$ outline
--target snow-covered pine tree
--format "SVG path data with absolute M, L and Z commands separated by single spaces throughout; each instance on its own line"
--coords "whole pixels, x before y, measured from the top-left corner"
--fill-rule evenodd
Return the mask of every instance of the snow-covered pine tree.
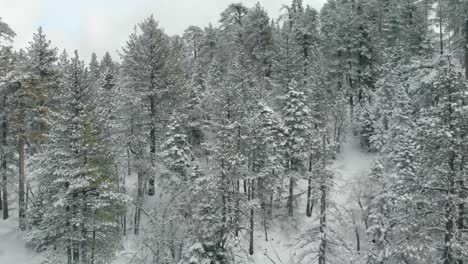
M 29 183 L 29 179 L 25 176 L 26 157 L 40 149 L 40 145 L 45 141 L 43 136 L 47 129 L 48 125 L 48 105 L 50 104 L 48 97 L 56 88 L 56 72 L 54 64 L 56 60 L 56 49 L 51 47 L 50 41 L 48 41 L 43 33 L 40 27 L 37 33 L 35 34 L 26 51 L 21 50 L 17 55 L 16 66 L 14 97 L 16 107 L 14 110 L 14 121 L 11 126 L 14 130 L 17 136 L 18 166 L 18 203 L 19 225 L 22 230 L 26 229 L 27 206 Z
M 284 124 L 286 131 L 286 142 L 284 148 L 286 158 L 285 159 L 289 183 L 289 187 L 287 207 L 289 216 L 293 216 L 294 204 L 294 186 L 297 180 L 306 178 L 306 170 L 305 162 L 308 158 L 308 149 L 311 141 L 312 123 L 312 114 L 306 103 L 306 98 L 303 92 L 297 90 L 297 84 L 294 79 L 288 87 L 288 92 L 284 99 L 285 105 L 283 112 Z
M 12 84 L 14 73 L 14 56 L 10 42 L 15 35 L 12 29 L 4 22 L 0 20 L 0 102 L 0 164 L 1 186 L 1 198 L 2 218 L 6 220 L 9 216 L 9 200 L 8 179 L 11 174 L 9 167 L 13 160 L 11 153 L 13 153 L 13 142 L 11 142 L 11 132 L 10 128 L 11 124 L 13 106 L 11 103 L 11 97 L 13 93 L 11 84 Z
M 456 70 L 449 57 L 445 66 L 440 68 L 434 86 L 435 91 L 433 105 L 429 106 L 421 114 L 419 126 L 423 149 L 423 156 L 422 167 L 431 169 L 427 176 L 426 185 L 429 189 L 433 188 L 432 212 L 443 212 L 444 218 L 432 223 L 443 230 L 434 240 L 435 248 L 443 248 L 441 259 L 445 263 L 452 263 L 456 261 L 467 261 L 465 245 L 466 236 L 463 232 L 465 219 L 464 207 L 466 194 L 464 176 L 466 169 L 466 145 L 464 141 L 467 133 L 466 124 L 467 109 L 465 105 L 467 93 L 467 85 L 460 72 Z
M 463 174 L 466 169 L 465 158 L 466 145 L 463 139 L 466 134 L 466 107 L 463 106 L 466 99 L 467 86 L 460 73 L 455 70 L 449 59 L 440 61 L 445 66 L 436 66 L 434 84 L 424 91 L 427 96 L 422 96 L 416 104 L 424 107 L 419 111 L 412 104 L 404 88 L 396 89 L 394 110 L 389 118 L 388 143 L 384 145 L 381 155 L 386 158 L 382 171 L 382 176 L 379 181 L 385 188 L 388 198 L 379 202 L 375 196 L 370 215 L 371 223 L 370 233 L 376 238 L 369 251 L 369 263 L 388 261 L 414 263 L 425 263 L 430 262 L 453 263 L 464 262 L 466 258 L 463 248 L 465 244 L 465 235 L 460 230 L 464 228 L 465 195 Z M 384 205 L 386 209 L 385 215 L 381 214 Z M 403 82 L 400 87 L 406 87 Z
M 122 96 L 131 98 L 125 107 L 128 111 L 125 125 L 130 135 L 129 150 L 133 155 L 134 165 L 138 175 L 138 188 L 135 219 L 135 233 L 138 233 L 141 209 L 146 182 L 149 181 L 148 194 L 154 195 L 154 170 L 156 154 L 157 139 L 157 129 L 162 127 L 163 122 L 169 114 L 170 106 L 176 101 L 177 95 L 184 94 L 180 92 L 182 77 L 180 70 L 180 53 L 171 43 L 170 39 L 159 27 L 155 19 L 151 16 L 138 26 L 138 31 L 132 34 L 122 55 Z
M 274 52 L 273 71 L 273 77 L 276 95 L 279 96 L 284 95 L 288 92 L 288 88 L 291 84 L 293 80 L 301 80 L 303 76 L 302 71 L 301 58 L 302 54 L 292 27 L 291 10 L 286 9 L 285 20 L 282 26 L 276 25 L 273 31 L 274 44 L 273 48 Z M 302 83 L 297 84 L 301 87 Z
M 272 31 L 269 18 L 267 13 L 258 2 L 253 8 L 251 8 L 245 18 L 245 22 L 243 26 L 243 46 L 247 53 L 250 62 L 254 65 L 253 69 L 253 77 L 257 87 L 256 88 L 260 96 L 266 96 L 271 89 L 271 85 L 273 57 L 273 46 Z
M 188 174 L 187 170 L 190 165 L 192 158 L 190 147 L 184 124 L 186 117 L 182 116 L 176 112 L 172 117 L 166 133 L 166 139 L 163 144 L 161 148 L 163 150 L 162 155 L 165 163 L 168 168 L 175 173 L 174 177 L 178 179 L 169 179 L 169 182 L 174 182 L 183 181 L 187 178 Z
M 53 118 L 51 129 L 44 147 L 44 154 L 36 158 L 35 170 L 38 181 L 39 212 L 38 223 L 28 232 L 29 242 L 39 249 L 47 251 L 46 263 L 106 263 L 113 258 L 115 252 L 120 245 L 119 218 L 126 199 L 118 187 L 118 178 L 109 151 L 109 145 L 102 137 L 104 133 L 101 129 L 98 121 L 87 71 L 75 51 L 75 55 L 69 62 L 61 61 L 61 66 L 67 66 L 62 71 L 65 81 L 60 84 L 61 91 L 60 99 L 62 104 L 55 106 L 51 112 Z M 64 61 L 66 56 L 61 56 Z
M 38 145 L 45 143 L 43 138 L 48 128 L 47 114 L 50 102 L 48 100 L 49 94 L 53 93 L 57 88 L 57 71 L 55 67 L 55 63 L 57 60 L 57 49 L 51 46 L 50 40 L 47 40 L 45 35 L 40 26 L 37 31 L 33 36 L 33 40 L 29 44 L 26 55 L 27 62 L 25 63 L 26 69 L 23 70 L 27 72 L 29 81 L 34 83 L 31 87 L 33 90 L 31 94 L 33 96 L 31 110 L 30 109 L 31 119 L 30 123 L 32 127 L 27 130 L 31 130 L 27 139 Z
M 258 112 L 253 118 L 252 135 L 252 145 L 253 161 L 252 165 L 253 177 L 257 182 L 256 201 L 259 201 L 261 212 L 261 223 L 265 240 L 268 241 L 268 230 L 273 212 L 273 200 L 275 195 L 279 197 L 281 194 L 277 189 L 281 184 L 281 176 L 284 171 L 284 151 L 283 147 L 285 142 L 284 133 L 284 129 L 280 115 L 264 103 L 259 103 Z M 253 247 L 253 226 L 250 226 L 251 232 L 250 242 Z

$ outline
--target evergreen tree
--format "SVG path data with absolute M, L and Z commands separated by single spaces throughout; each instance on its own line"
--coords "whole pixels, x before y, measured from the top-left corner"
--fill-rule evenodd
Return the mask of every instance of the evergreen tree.
M 125 196 L 121 194 L 118 188 L 118 179 L 109 154 L 109 147 L 101 137 L 103 132 L 98 124 L 87 72 L 75 51 L 75 55 L 69 62 L 61 61 L 62 66 L 69 66 L 62 70 L 67 82 L 61 83 L 62 92 L 60 98 L 63 103 L 52 110 L 53 124 L 44 148 L 44 155 L 37 157 L 36 170 L 39 185 L 38 195 L 42 203 L 38 209 L 39 217 L 37 225 L 29 233 L 29 242 L 41 249 L 48 249 L 47 263 L 106 263 L 113 258 L 114 253 L 119 246 L 118 217 L 125 201 Z
M 11 140 L 10 129 L 12 118 L 13 106 L 10 102 L 13 94 L 14 68 L 15 59 L 12 51 L 12 47 L 8 45 L 9 43 L 15 35 L 15 34 L 8 25 L 0 19 L 0 92 L 1 96 L 0 101 L 0 131 L 1 136 L 0 141 L 0 156 L 1 186 L 1 200 L 2 218 L 5 219 L 9 218 L 9 200 L 8 179 L 11 174 L 9 167 L 13 160 L 11 153 L 15 152 L 12 149 L 13 145 Z
M 294 185 L 297 180 L 303 178 L 306 170 L 304 162 L 308 157 L 308 149 L 311 138 L 311 131 L 312 127 L 311 112 L 306 103 L 306 99 L 304 93 L 296 90 L 296 83 L 293 81 L 289 88 L 289 91 L 285 99 L 286 103 L 283 112 L 287 138 L 285 143 L 286 167 L 288 168 L 289 180 L 288 213 L 289 216 L 293 216 L 294 200 Z
M 151 16 L 138 26 L 139 32 L 132 34 L 122 56 L 123 96 L 131 96 L 128 107 L 129 112 L 127 126 L 130 133 L 129 149 L 134 155 L 136 169 L 138 173 L 138 181 L 137 208 L 135 218 L 135 233 L 138 233 L 141 211 L 140 207 L 143 201 L 143 194 L 146 186 L 145 182 L 149 179 L 148 195 L 154 195 L 154 171 L 157 141 L 157 130 L 162 123 L 157 120 L 164 120 L 168 116 L 169 106 L 174 104 L 178 94 L 182 94 L 180 89 L 182 78 L 180 71 L 179 50 L 172 45 L 170 40 L 159 27 L 155 19 Z M 146 149 L 149 145 L 149 156 Z M 149 130 L 149 139 L 147 136 Z
M 32 104 L 30 108 L 31 120 L 32 127 L 27 130 L 31 130 L 29 137 L 27 138 L 39 145 L 45 142 L 43 138 L 48 128 L 48 122 L 49 94 L 52 94 L 57 88 L 57 72 L 55 67 L 55 63 L 57 60 L 57 49 L 52 47 L 50 41 L 47 39 L 40 26 L 38 30 L 33 36 L 33 40 L 27 48 L 25 67 L 24 71 L 28 74 L 27 79 L 31 86 L 32 91 L 29 92 L 31 104 Z

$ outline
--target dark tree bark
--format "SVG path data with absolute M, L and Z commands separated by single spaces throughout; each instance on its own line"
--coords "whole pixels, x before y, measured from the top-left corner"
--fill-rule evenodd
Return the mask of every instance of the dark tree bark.
M 227 218 L 226 216 L 227 212 L 226 203 L 227 198 L 226 196 L 227 192 L 225 175 L 224 168 L 225 170 L 224 159 L 221 159 L 221 188 L 222 193 L 221 197 L 222 201 L 222 227 L 220 231 L 220 240 L 223 244 L 224 239 L 224 235 L 225 231 Z
M 130 150 L 131 149 L 127 148 L 127 175 L 123 177 L 123 187 L 122 185 L 123 194 L 126 194 L 126 177 L 130 177 L 131 175 L 131 171 Z M 125 210 L 123 212 L 122 219 L 122 223 L 123 235 L 126 236 L 127 234 L 127 209 L 125 206 Z
M 288 216 L 292 217 L 293 215 L 293 204 L 294 186 L 294 181 L 293 177 L 290 177 L 289 188 L 288 206 Z
M 139 168 L 138 171 L 138 183 L 137 198 L 137 202 L 135 211 L 134 228 L 134 234 L 137 235 L 139 234 L 139 230 L 141 214 L 143 200 L 144 192 L 144 174 L 141 168 Z
M 7 162 L 6 153 L 3 153 L 2 152 L 1 161 L 1 168 L 0 168 L 2 176 L 2 199 L 3 219 L 8 219 L 9 215 L 8 199 L 7 182 Z M 5 152 L 6 147 L 7 143 L 7 124 L 5 120 L 4 120 L 2 124 L 2 147 L 4 148 L 4 152 Z
M 71 264 L 72 262 L 72 254 L 71 243 L 69 240 L 68 244 L 69 243 L 66 248 L 67 254 L 67 264 Z
M 455 223 L 456 219 L 454 217 L 455 205 L 453 200 L 453 196 L 455 193 L 455 174 L 456 176 L 455 168 L 455 164 L 456 154 L 454 150 L 451 150 L 448 155 L 448 162 L 449 170 L 447 174 L 447 189 L 448 191 L 447 200 L 445 203 L 445 233 L 444 237 L 443 258 L 443 264 L 451 264 L 455 263 L 451 245 L 454 234 Z M 450 104 L 452 101 L 452 92 L 450 88 L 448 92 L 448 97 Z M 449 121 L 449 130 L 454 132 L 454 128 L 450 118 Z M 452 109 L 451 103 L 448 111 L 451 118 L 453 111 L 453 107 Z
M 362 219 L 364 223 L 365 227 L 365 230 L 369 229 L 368 228 L 368 216 L 366 210 L 364 210 L 363 206 L 361 201 L 360 194 L 358 194 L 358 204 L 361 210 L 362 215 Z
M 264 229 L 265 241 L 268 241 L 268 234 L 267 230 L 268 232 L 267 216 L 266 208 L 264 208 L 263 211 L 263 223 Z
M 311 198 L 312 186 L 311 188 L 312 180 L 311 175 L 310 175 L 312 171 L 312 155 L 310 155 L 309 160 L 309 170 L 308 185 L 307 196 L 306 215 L 307 217 L 311 217 L 312 213 L 312 209 L 311 204 L 312 203 Z
M 235 193 L 236 191 L 235 204 L 234 213 L 235 213 L 234 217 L 235 225 L 235 236 L 238 237 L 239 235 L 239 230 L 240 212 L 240 202 L 239 198 L 241 190 L 240 189 L 240 181 L 238 180 L 234 183 L 235 185 Z M 231 214 L 230 209 L 231 208 L 228 208 L 228 212 L 229 216 Z
M 273 189 L 271 190 L 270 199 L 268 211 L 268 215 L 270 218 L 271 219 L 273 215 L 273 210 L 274 198 L 274 194 Z
M 468 81 L 468 18 L 465 22 L 465 77 Z
M 19 212 L 19 225 L 20 229 L 24 231 L 26 229 L 25 220 L 25 151 L 24 153 L 25 144 L 24 131 L 22 128 L 19 134 L 18 145 L 19 162 L 18 166 L 19 172 L 19 186 L 18 193 L 19 197 L 18 201 L 19 207 L 18 214 Z
M 327 240 L 325 231 L 326 227 L 326 210 L 327 206 L 326 202 L 327 196 L 326 187 L 324 183 L 320 186 L 321 191 L 320 212 L 320 225 L 319 229 L 321 240 L 319 250 L 319 264 L 325 264 L 326 262 L 326 254 Z
M 293 216 L 294 204 L 293 206 L 294 196 L 294 184 L 295 182 L 293 176 L 290 176 L 289 187 L 289 194 L 287 203 L 288 211 L 288 216 L 292 217 Z M 295 163 L 296 163 L 294 159 L 291 159 L 289 165 L 290 170 L 293 171 L 295 170 Z
M 96 235 L 96 231 L 94 227 L 93 226 L 92 236 L 92 240 L 91 257 L 91 264 L 94 264 L 95 262 L 95 249 Z
M 459 231 L 465 229 L 464 224 L 464 219 L 465 215 L 464 211 L 465 205 L 464 207 L 466 196 L 464 182 L 463 176 L 459 179 L 458 196 L 460 201 L 458 205 L 458 211 L 457 228 Z M 460 170 L 463 171 L 465 166 L 465 160 L 464 156 L 461 156 Z M 464 263 L 462 259 L 458 259 L 458 263 L 456 264 L 462 264 Z
M 442 11 L 442 5 L 441 0 L 439 0 L 439 32 L 440 50 L 440 54 L 442 55 L 444 54 L 443 43 L 443 25 L 442 20 L 443 22 Z
M 356 224 L 356 222 L 355 218 L 354 213 L 352 215 L 354 228 L 356 239 L 356 251 L 359 253 L 361 249 L 360 242 L 360 236 L 359 232 L 358 227 Z
M 349 91 L 349 99 L 350 113 L 352 119 L 354 115 L 354 94 L 353 81 L 351 77 L 349 76 L 348 75 Z
M 267 224 L 267 200 L 266 202 L 267 197 L 265 185 L 265 179 L 263 178 L 259 178 L 257 182 L 258 187 L 257 196 L 259 200 L 260 198 L 260 205 L 262 213 L 262 222 L 264 230 L 265 240 L 266 241 L 268 241 Z
M 80 259 L 80 242 L 76 241 L 72 242 L 72 255 L 73 263 L 74 263 L 78 264 Z M 78 210 L 79 210 L 78 205 L 78 201 L 81 199 L 79 198 L 83 199 L 83 197 L 79 197 L 77 192 L 74 192 L 72 196 L 72 207 L 71 209 L 73 217 L 75 220 L 77 218 Z M 71 223 L 72 229 L 74 234 L 77 234 L 78 230 L 78 225 L 77 227 L 76 223 Z
M 155 100 L 154 96 L 150 96 L 150 120 L 151 118 L 150 127 L 151 125 L 150 132 L 150 155 L 152 168 L 154 168 L 155 157 L 156 149 L 156 135 L 155 118 L 156 114 L 155 105 Z M 155 193 L 155 179 L 153 173 L 150 174 L 149 180 L 148 195 L 153 196 Z
M 249 242 L 250 240 L 249 247 L 249 254 L 252 255 L 254 254 L 254 247 L 253 249 L 254 243 L 254 209 L 255 208 L 251 207 L 250 212 L 250 231 Z M 250 196 L 249 200 L 253 200 L 254 198 L 254 180 L 252 180 L 250 184 Z
M 18 101 L 19 101 L 18 106 L 17 124 L 18 128 L 18 156 L 19 154 L 18 161 L 18 204 L 19 224 L 19 228 L 24 231 L 26 227 L 25 222 L 25 145 L 26 141 L 25 126 L 25 115 L 26 107 L 25 98 L 26 96 L 25 91 L 26 87 L 20 83 L 18 87 L 19 96 Z
M 323 155 L 322 160 L 322 178 L 320 188 L 321 195 L 320 202 L 320 224 L 319 229 L 321 240 L 319 248 L 319 253 L 318 264 L 326 264 L 326 259 L 327 237 L 326 231 L 327 223 L 326 213 L 327 211 L 327 184 L 326 165 L 326 158 L 323 152 L 322 155 Z M 322 141 L 323 147 L 324 152 L 325 148 L 326 140 L 324 134 Z
M 357 252 L 360 252 L 360 237 L 359 232 L 357 226 L 355 226 L 356 243 L 356 248 Z
M 449 163 L 450 171 L 448 174 L 448 199 L 450 199 L 446 202 L 445 209 L 445 216 L 446 220 L 445 225 L 444 246 L 443 251 L 443 258 L 444 264 L 454 264 L 454 259 L 451 244 L 453 238 L 454 232 L 453 204 L 452 197 L 454 193 L 454 171 L 455 167 L 454 162 L 455 156 L 452 151 L 449 158 Z
M 72 247 L 72 243 L 71 239 L 67 239 L 66 252 L 67 250 L 67 264 L 71 264 L 73 260 Z M 71 229 L 70 228 L 71 223 L 70 222 L 70 207 L 68 204 L 65 209 L 66 224 L 67 230 Z M 65 188 L 68 189 L 70 185 L 69 181 L 65 183 Z

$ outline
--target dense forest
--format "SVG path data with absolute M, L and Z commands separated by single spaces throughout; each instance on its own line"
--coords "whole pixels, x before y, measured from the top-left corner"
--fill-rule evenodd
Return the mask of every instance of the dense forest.
M 40 27 L 25 50 L 16 50 L 10 45 L 16 34 L 6 21 L 0 20 L 0 204 L 2 223 L 14 221 L 28 248 L 37 252 L 44 264 L 87 264 L 114 263 L 122 251 L 127 253 L 126 263 L 163 263 L 214 264 L 230 263 L 407 264 L 468 264 L 467 199 L 468 177 L 468 0 L 328 0 L 320 12 L 295 0 L 281 8 L 281 16 L 271 19 L 260 3 L 250 8 L 239 3 L 230 4 L 220 15 L 219 23 L 202 28 L 190 25 L 181 36 L 167 36 L 155 17 L 150 16 L 137 25 L 116 58 L 107 53 L 100 58 L 95 54 L 86 63 L 75 53 L 59 52 Z M 347 188 L 346 209 L 337 203 L 336 184 L 339 175 L 334 164 L 339 163 L 346 143 L 356 139 L 358 151 L 372 157 L 371 168 Z M 290 238 L 285 251 L 294 252 L 292 259 L 281 259 L 280 253 L 260 250 L 259 244 L 271 241 L 274 230 L 286 230 Z

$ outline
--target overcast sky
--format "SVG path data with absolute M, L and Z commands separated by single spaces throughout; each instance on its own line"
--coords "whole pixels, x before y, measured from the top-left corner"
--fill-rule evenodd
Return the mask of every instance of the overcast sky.
M 275 18 L 279 15 L 281 6 L 290 3 L 290 0 L 186 0 L 0 0 L 0 16 L 2 20 L 10 25 L 17 35 L 13 44 L 17 48 L 23 48 L 31 41 L 33 33 L 41 26 L 53 45 L 61 49 L 66 49 L 70 52 L 77 49 L 83 58 L 88 59 L 94 50 L 100 57 L 108 50 L 113 56 L 117 56 L 116 50 L 121 50 L 133 29 L 135 25 L 151 14 L 160 22 L 160 26 L 170 35 L 181 34 L 189 25 L 206 26 L 210 22 L 216 25 L 219 19 L 220 13 L 232 2 L 241 2 L 250 7 L 259 2 L 268 12 L 270 16 Z M 305 5 L 309 5 L 319 10 L 326 0 L 303 0 Z

